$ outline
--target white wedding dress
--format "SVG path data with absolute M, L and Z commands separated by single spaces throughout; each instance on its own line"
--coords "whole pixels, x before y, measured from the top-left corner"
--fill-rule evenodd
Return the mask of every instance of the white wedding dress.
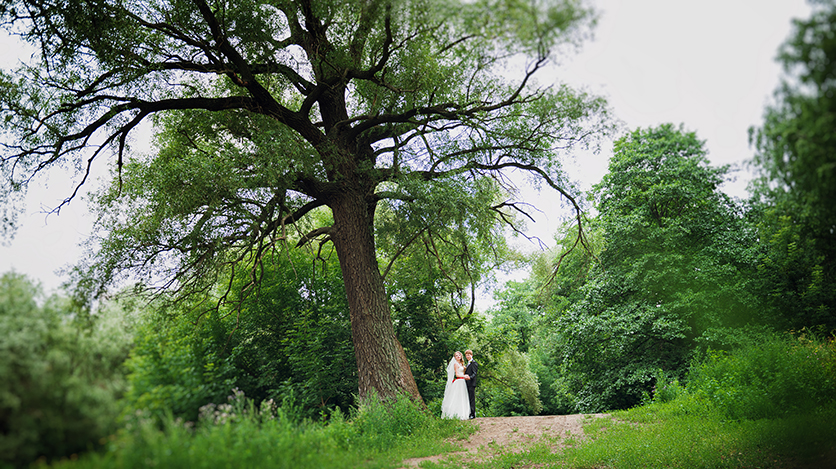
M 464 367 L 452 359 L 447 368 L 447 380 L 442 405 L 442 418 L 452 418 L 464 420 L 469 419 L 470 410 L 469 399 L 466 384 L 466 380 L 461 378 L 464 374 Z

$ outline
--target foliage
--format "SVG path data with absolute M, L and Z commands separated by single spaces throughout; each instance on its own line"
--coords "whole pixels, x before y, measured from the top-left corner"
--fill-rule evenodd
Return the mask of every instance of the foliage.
M 329 417 L 328 421 L 316 423 L 295 418 L 298 412 L 294 403 L 286 399 L 280 406 L 270 399 L 258 405 L 238 390 L 224 404 L 208 406 L 201 410 L 201 419 L 195 423 L 167 417 L 161 429 L 153 419 L 138 418 L 128 427 L 107 441 L 102 451 L 85 454 L 76 461 L 64 461 L 50 467 L 73 468 L 106 468 L 185 467 L 208 468 L 236 467 L 271 468 L 318 468 L 389 467 L 407 457 L 416 457 L 453 450 L 454 446 L 444 440 L 450 438 L 463 438 L 473 431 L 473 427 L 462 422 L 432 418 L 405 396 L 389 404 L 370 402 L 353 411 L 350 419 L 337 409 Z
M 394 211 L 406 212 L 403 207 L 382 206 L 377 221 L 377 237 L 381 260 L 386 266 L 384 270 L 387 289 L 391 299 L 396 335 L 404 348 L 421 394 L 427 401 L 443 397 L 445 368 L 454 352 L 477 347 L 477 336 L 485 329 L 485 318 L 476 309 L 476 290 L 479 285 L 490 282 L 496 270 L 514 262 L 519 256 L 509 248 L 502 233 L 497 231 L 499 227 L 481 224 L 478 220 L 490 198 L 503 196 L 504 192 L 496 187 L 479 189 L 486 198 L 465 208 L 448 192 L 434 190 L 424 196 L 433 201 L 420 212 L 413 207 L 406 216 L 398 216 Z M 456 187 L 454 191 L 474 191 L 473 184 L 495 186 L 487 181 L 472 181 L 462 186 Z
M 757 273 L 752 282 L 752 289 L 768 299 L 761 314 L 765 322 L 772 323 L 776 329 L 788 331 L 807 327 L 831 330 L 832 309 L 826 305 L 830 294 L 829 279 L 825 276 L 822 264 L 824 259 L 816 245 L 816 241 L 805 234 L 805 228 L 792 213 L 798 213 L 794 205 L 781 203 L 775 206 L 756 204 L 752 216 L 757 222 L 760 239 Z
M 537 84 L 537 74 L 554 54 L 579 43 L 595 20 L 591 9 L 578 0 L 536 2 L 419 0 L 354 1 L 180 0 L 91 3 L 88 8 L 65 8 L 47 0 L 4 0 L 0 6 L 0 24 L 34 44 L 39 53 L 15 71 L 0 74 L 0 116 L 7 139 L 0 162 L 3 181 L 0 197 L 9 198 L 25 189 L 27 181 L 52 167 L 78 167 L 83 185 L 91 167 L 112 149 L 116 162 L 111 185 L 97 196 L 98 234 L 90 260 L 78 268 L 76 281 L 85 294 L 100 294 L 123 276 L 186 295 L 201 295 L 231 268 L 249 268 L 273 249 L 319 241 L 333 243 L 341 264 L 353 326 L 360 395 L 376 392 L 387 399 L 402 391 L 420 399 L 408 362 L 396 338 L 379 260 L 393 261 L 422 234 L 434 242 L 415 244 L 438 258 L 458 263 L 444 268 L 459 289 L 480 281 L 490 251 L 476 249 L 494 242 L 524 209 L 508 173 L 518 172 L 532 184 L 559 192 L 579 214 L 580 208 L 560 168 L 559 158 L 574 145 L 594 146 L 613 126 L 604 100 L 564 85 Z M 132 155 L 128 144 L 135 128 L 149 119 L 159 126 L 153 153 Z M 324 226 L 305 222 L 321 206 L 334 216 Z M 438 255 L 446 242 L 462 255 Z M 3 206 L 4 214 L 15 213 L 16 206 Z M 378 257 L 378 242 L 389 251 Z
M 534 255 L 531 265 L 531 275 L 524 283 L 526 287 L 518 287 L 508 283 L 505 288 L 518 289 L 528 292 L 524 300 L 525 307 L 532 313 L 532 331 L 530 353 L 532 360 L 532 368 L 541 383 L 540 394 L 544 414 L 557 415 L 574 413 L 578 407 L 577 397 L 574 393 L 579 387 L 578 376 L 572 374 L 568 367 L 569 363 L 563 359 L 561 346 L 564 342 L 561 332 L 554 327 L 557 320 L 565 314 L 568 308 L 583 299 L 584 293 L 583 287 L 590 279 L 595 264 L 604 247 L 604 238 L 599 218 L 585 219 L 582 226 L 585 246 L 578 245 L 578 224 L 566 224 L 555 235 L 556 246 L 551 250 Z
M 404 442 L 414 435 L 419 435 L 436 427 L 437 423 L 433 416 L 412 402 L 405 396 L 401 396 L 393 402 L 381 402 L 375 399 L 369 399 L 361 404 L 352 416 L 352 422 L 357 435 L 356 440 L 343 442 L 343 443 L 382 452 Z
M 130 411 L 152 412 L 159 417 L 167 413 L 190 420 L 196 419 L 200 406 L 222 401 L 232 387 L 239 388 L 258 402 L 269 399 L 281 400 L 292 396 L 305 416 L 312 417 L 329 408 L 338 407 L 346 411 L 353 402 L 357 381 L 347 308 L 339 269 L 333 257 L 317 259 L 303 251 L 293 251 L 291 257 L 281 255 L 263 261 L 262 281 L 257 291 L 245 297 L 245 288 L 249 281 L 246 273 L 231 279 L 234 294 L 242 297 L 237 307 L 206 313 L 197 307 L 162 308 L 148 316 L 127 365 L 130 370 L 130 389 L 126 397 Z
M 309 416 L 336 405 L 346 411 L 354 401 L 357 391 L 357 369 L 351 337 L 351 327 L 341 270 L 332 249 L 324 249 L 317 253 L 300 251 L 270 257 L 271 265 L 265 268 L 262 281 L 257 291 L 245 298 L 239 313 L 232 309 L 228 320 L 215 331 L 215 347 L 229 349 L 239 373 L 235 383 L 256 399 L 271 398 L 278 400 L 292 394 Z M 243 293 L 249 281 L 246 275 L 240 275 L 235 291 Z
M 652 392 L 652 398 L 654 402 L 666 403 L 674 400 L 684 392 L 684 388 L 677 378 L 670 376 L 662 370 L 658 369 L 654 377 L 655 382 Z
M 694 350 L 725 336 L 719 331 L 753 322 L 759 301 L 745 289 L 748 274 L 753 271 L 754 260 L 749 248 L 754 232 L 740 215 L 738 206 L 718 189 L 728 168 L 712 168 L 708 163 L 703 145 L 695 135 L 666 124 L 656 128 L 636 130 L 616 142 L 608 174 L 595 188 L 599 216 L 592 225 L 598 251 L 564 258 L 567 262 L 554 275 L 540 266 L 535 280 L 546 284 L 538 354 L 541 362 L 549 365 L 547 405 L 555 410 L 600 411 L 635 406 L 650 390 L 657 370 L 682 378 Z M 561 242 L 564 250 L 569 239 Z
M 121 366 L 131 344 L 132 337 L 121 306 L 112 303 L 95 315 L 87 315 L 73 307 L 68 299 L 57 296 L 45 298 L 38 286 L 19 274 L 7 273 L 0 276 L 0 368 L 0 464 L 26 465 L 38 458 L 52 459 L 80 452 L 115 430 L 115 421 L 119 411 L 117 400 L 125 389 L 124 371 Z
M 795 20 L 793 32 L 779 51 L 778 58 L 787 73 L 775 94 L 775 101 L 765 109 L 762 126 L 750 129 L 750 140 L 757 151 L 752 163 L 761 175 L 753 184 L 755 206 L 762 215 L 759 235 L 764 244 L 759 267 L 760 292 L 772 300 L 768 312 L 778 327 L 788 330 L 820 326 L 826 331 L 836 330 L 836 205 L 836 139 L 832 130 L 836 124 L 836 36 L 836 1 L 813 1 L 813 13 L 809 19 Z
M 567 452 L 567 463 L 583 467 L 603 460 L 617 468 L 644 467 L 797 467 L 796 461 L 814 467 L 831 463 L 832 452 L 836 445 L 834 420 L 836 403 L 832 390 L 836 381 L 836 341 L 819 339 L 805 335 L 790 337 L 764 334 L 750 337 L 751 341 L 733 352 L 711 354 L 690 369 L 686 388 L 680 388 L 672 400 L 656 395 L 654 403 L 615 414 L 616 418 L 627 419 L 628 423 L 600 421 L 590 428 L 594 443 Z
M 171 319 L 177 316 L 177 312 L 153 312 L 146 315 L 139 328 L 136 343 L 127 362 L 129 388 L 124 401 L 126 415 L 147 412 L 161 418 L 166 413 L 191 419 L 196 419 L 199 407 L 210 402 L 220 402 L 234 383 L 235 370 L 229 360 L 218 356 L 205 344 L 211 340 L 211 334 L 187 321 Z
M 479 391 L 477 395 L 481 405 L 477 407 L 477 415 L 494 416 L 538 415 L 544 408 L 540 397 L 540 383 L 534 370 L 529 351 L 536 325 L 536 317 L 531 310 L 535 293 L 531 287 L 531 282 L 507 282 L 504 290 L 497 292 L 494 297 L 499 302 L 486 313 L 491 320 L 480 333 L 480 378 Z
M 542 311 L 544 325 L 553 320 L 565 311 L 567 307 L 583 298 L 582 288 L 590 278 L 595 264 L 600 261 L 599 257 L 605 248 L 606 239 L 599 218 L 583 219 L 584 224 L 563 224 L 554 235 L 555 247 L 549 250 L 533 256 L 531 267 L 531 279 L 536 287 L 536 296 L 532 297 L 532 304 Z M 582 234 L 585 246 L 577 244 Z
M 793 338 L 779 338 L 768 336 L 730 353 L 716 352 L 700 363 L 690 369 L 687 387 L 689 393 L 707 401 L 727 418 L 740 419 L 780 418 L 799 413 L 808 413 L 834 402 L 836 397 L 832 391 L 836 386 L 836 340 L 824 341 L 801 335 Z
M 485 416 L 506 416 L 537 415 L 541 413 L 543 406 L 540 398 L 540 384 L 537 376 L 532 372 L 528 355 L 514 350 L 509 350 L 495 363 L 496 369 L 492 371 L 488 378 L 481 381 L 478 389 L 483 401 L 487 406 Z
M 537 305 L 535 296 L 536 294 L 530 282 L 522 282 L 508 281 L 504 289 L 495 293 L 494 298 L 498 304 L 490 309 L 488 313 L 491 317 L 491 328 L 494 333 L 503 337 L 508 348 L 522 353 L 528 353 L 535 333 Z
M 617 142 L 609 172 L 595 189 L 606 246 L 600 255 L 603 283 L 603 292 L 613 289 L 612 295 L 625 294 L 630 307 L 673 322 L 683 322 L 680 332 L 690 340 L 714 328 L 744 325 L 754 320 L 759 303 L 746 289 L 747 274 L 751 273 L 754 260 L 748 248 L 755 240 L 756 233 L 741 215 L 741 208 L 718 188 L 727 173 L 728 167 L 715 168 L 709 165 L 702 142 L 695 135 L 669 125 L 653 129 L 638 130 Z

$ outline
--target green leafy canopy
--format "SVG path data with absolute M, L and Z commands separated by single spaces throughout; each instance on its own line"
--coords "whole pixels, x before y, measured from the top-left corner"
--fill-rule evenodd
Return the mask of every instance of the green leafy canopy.
M 0 114 L 6 134 L 0 166 L 3 197 L 10 197 L 40 173 L 63 164 L 79 168 L 80 187 L 110 150 L 115 154 L 113 184 L 97 196 L 99 233 L 89 263 L 79 267 L 77 283 L 94 296 L 125 274 L 183 294 L 207 291 L 225 269 L 248 268 L 257 284 L 260 262 L 269 252 L 295 244 L 333 242 L 342 269 L 352 316 L 370 314 L 370 321 L 353 322 L 355 346 L 372 343 L 376 351 L 358 350 L 360 368 L 380 377 L 367 384 L 370 374 L 361 371 L 361 390 L 391 386 L 385 371 L 366 365 L 378 353 L 393 375 L 410 374 L 395 339 L 383 278 L 378 265 L 378 212 L 402 223 L 402 233 L 389 238 L 388 264 L 423 234 L 441 233 L 462 253 L 478 236 L 498 237 L 501 224 L 516 226 L 515 216 L 525 215 L 508 176 L 512 172 L 525 173 L 563 195 L 580 215 L 580 208 L 560 169 L 559 158 L 575 145 L 589 145 L 614 128 L 605 100 L 568 87 L 537 84 L 536 77 L 556 50 L 579 43 L 595 20 L 591 9 L 578 0 L 537 1 L 487 0 L 453 2 L 437 0 L 170 0 L 164 1 L 92 0 L 77 9 L 47 0 L 5 0 L 0 11 L 3 21 L 40 50 L 32 62 L 1 76 Z M 158 125 L 153 153 L 135 156 L 128 146 L 136 128 L 148 120 Z M 456 230 L 429 230 L 439 224 L 431 217 L 448 216 Z M 323 224 L 312 224 L 323 210 L 334 216 Z M 484 263 L 474 257 L 460 266 Z M 18 208 L 4 207 L 7 216 Z
M 284 227 L 307 213 L 312 205 L 328 205 L 330 194 L 354 179 L 396 206 L 436 206 L 448 186 L 448 202 L 472 209 L 468 196 L 484 206 L 499 207 L 507 191 L 475 182 L 480 177 L 498 177 L 503 170 L 522 169 L 546 178 L 560 190 L 564 187 L 553 149 L 590 141 L 611 128 L 603 100 L 560 86 L 553 89 L 536 85 L 533 74 L 544 64 L 551 48 L 579 44 L 595 17 L 581 2 L 448 1 L 214 2 L 175 0 L 168 2 L 92 2 L 84 8 L 64 8 L 50 1 L 4 1 L 3 18 L 41 51 L 33 63 L 3 74 L 3 129 L 15 144 L 4 143 L 4 196 L 11 197 L 40 171 L 67 163 L 80 169 L 83 185 L 94 163 L 110 148 L 117 152 L 115 186 L 100 198 L 102 227 L 107 234 L 100 274 L 107 284 L 116 269 L 148 273 L 151 266 L 175 267 L 152 275 L 184 282 L 209 272 L 221 246 L 238 246 L 257 255 L 265 245 L 285 236 Z M 154 155 L 123 158 L 135 127 L 150 117 L 162 131 Z M 534 58 L 516 78 L 504 68 L 526 56 Z M 479 213 L 479 225 L 499 218 L 497 210 Z M 15 204 L 6 204 L 7 228 L 14 223 Z M 486 189 L 456 191 L 455 185 Z

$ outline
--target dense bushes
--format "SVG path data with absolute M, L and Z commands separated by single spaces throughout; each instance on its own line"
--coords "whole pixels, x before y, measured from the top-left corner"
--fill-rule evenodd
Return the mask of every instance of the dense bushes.
M 346 300 L 336 259 L 316 261 L 304 252 L 295 251 L 287 255 L 265 258 L 260 288 L 248 296 L 242 294 L 248 281 L 248 273 L 232 279 L 233 295 L 242 295 L 238 301 L 207 311 L 201 305 L 185 304 L 148 313 L 127 366 L 130 370 L 130 390 L 126 399 L 129 411 L 150 411 L 159 417 L 168 412 L 188 420 L 196 420 L 200 406 L 224 401 L 231 388 L 238 388 L 255 401 L 293 399 L 307 417 L 313 417 L 328 409 L 339 406 L 345 413 L 353 403 L 353 395 L 357 390 L 356 370 Z
M 757 340 L 730 353 L 716 352 L 711 354 L 703 361 L 691 367 L 686 391 L 698 399 L 704 399 L 730 419 L 780 418 L 797 413 L 806 413 L 836 401 L 836 340 L 824 341 L 812 339 L 803 335 L 796 337 L 761 336 Z
M 485 408 L 479 408 L 480 415 L 491 416 L 506 416 L 537 415 L 541 413 L 543 407 L 540 397 L 540 385 L 537 375 L 532 372 L 529 355 L 514 350 L 509 350 L 493 363 L 494 369 L 485 373 L 490 378 L 482 380 L 477 394 Z
M 126 387 L 121 365 L 131 345 L 131 339 L 122 311 L 104 310 L 94 316 L 88 316 L 74 309 L 70 303 L 57 297 L 45 298 L 38 287 L 20 275 L 8 273 L 0 277 L 0 359 L 0 463 L 26 464 L 38 458 L 52 459 L 83 451 L 116 428 L 119 409 L 117 400 Z

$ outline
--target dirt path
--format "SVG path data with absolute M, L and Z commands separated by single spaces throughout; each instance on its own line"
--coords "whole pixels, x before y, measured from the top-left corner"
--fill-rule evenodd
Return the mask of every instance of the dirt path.
M 470 421 L 480 429 L 467 440 L 454 443 L 461 445 L 462 451 L 421 458 L 403 460 L 403 468 L 413 468 L 423 461 L 437 461 L 441 459 L 464 456 L 471 460 L 487 459 L 501 451 L 518 452 L 537 442 L 546 441 L 557 449 L 567 438 L 582 439 L 583 435 L 582 423 L 589 419 L 607 416 L 607 414 L 577 414 L 573 415 L 549 416 L 507 417 L 478 418 Z

